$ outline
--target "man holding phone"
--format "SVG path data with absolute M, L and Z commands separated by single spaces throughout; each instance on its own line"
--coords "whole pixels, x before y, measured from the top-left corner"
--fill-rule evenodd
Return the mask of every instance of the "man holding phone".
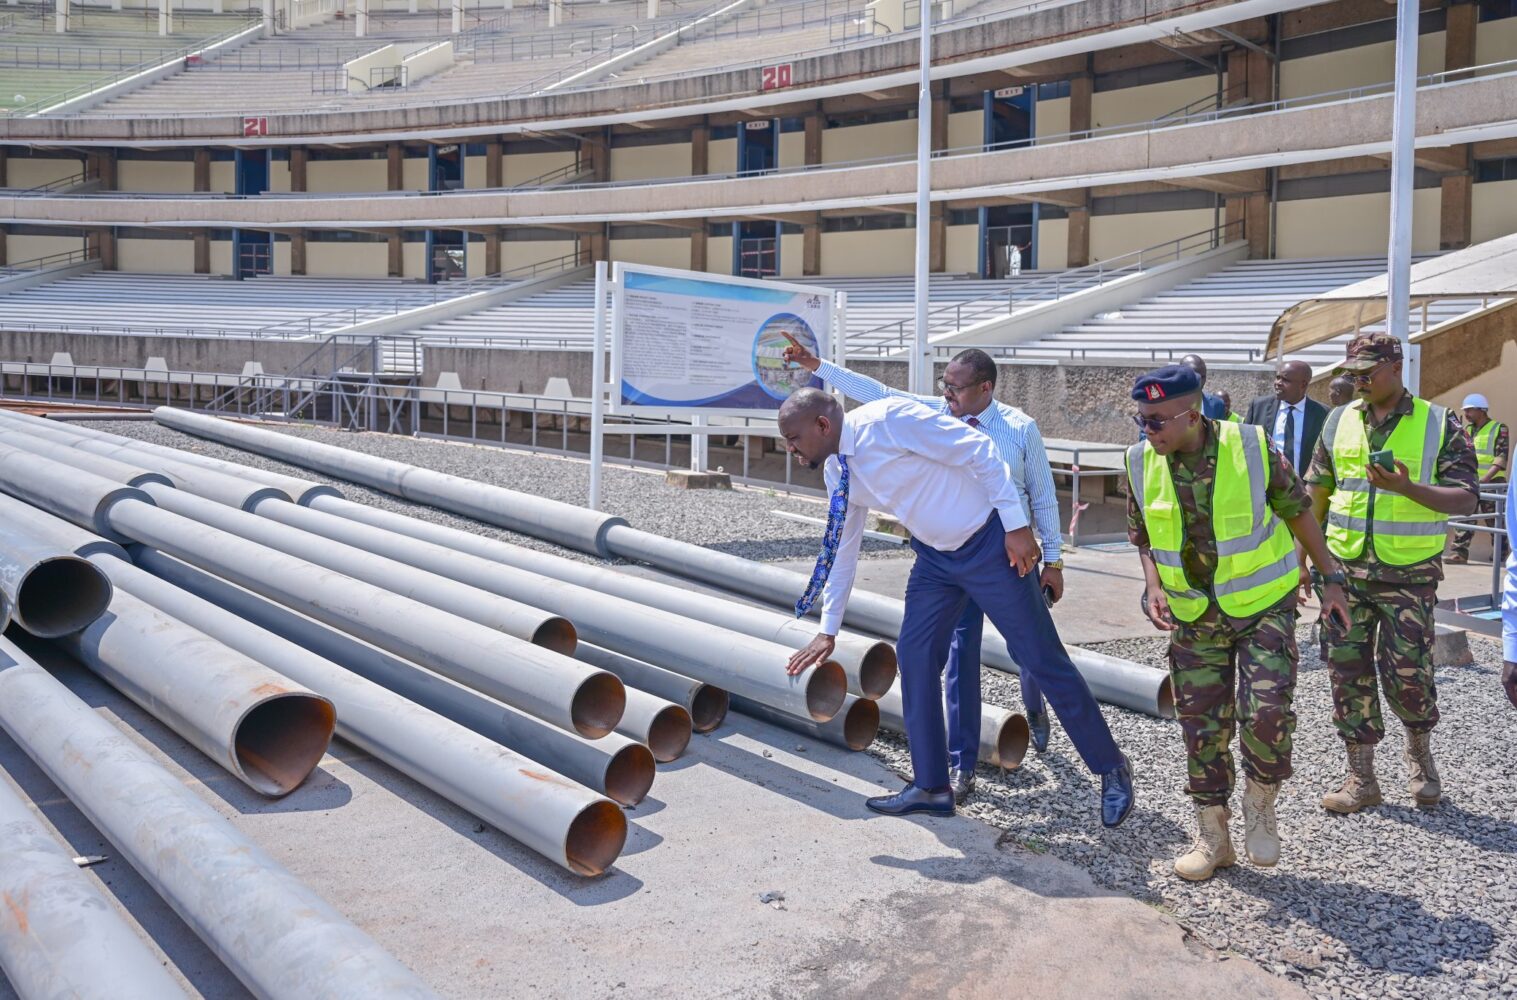
M 1189 366 L 1173 365 L 1140 376 L 1133 388 L 1143 440 L 1128 450 L 1129 538 L 1138 548 L 1146 585 L 1145 612 L 1157 628 L 1170 634 L 1170 663 L 1177 714 L 1187 749 L 1188 791 L 1197 811 L 1198 836 L 1192 849 L 1174 862 L 1177 875 L 1198 882 L 1237 862 L 1228 827 L 1235 776 L 1231 748 L 1234 727 L 1239 728 L 1246 787 L 1242 799 L 1247 857 L 1260 867 L 1276 865 L 1281 850 L 1273 807 L 1281 782 L 1290 776 L 1294 717 L 1292 703 L 1299 657 L 1295 636 L 1297 590 L 1310 590 L 1311 577 L 1302 572 L 1298 543 L 1326 573 L 1323 614 L 1347 621 L 1343 579 L 1327 549 L 1305 489 L 1290 463 L 1270 444 L 1264 427 L 1202 416 L 1201 382 Z
M 1349 623 L 1325 622 L 1336 726 L 1346 746 L 1348 773 L 1341 787 L 1323 797 L 1324 808 L 1349 814 L 1383 801 L 1374 770 L 1375 747 L 1384 736 L 1380 694 L 1403 724 L 1410 791 L 1418 807 L 1436 806 L 1442 789 L 1430 747 L 1430 735 L 1439 718 L 1432 655 L 1437 583 L 1441 580 L 1448 516 L 1471 514 L 1478 501 L 1476 456 L 1455 412 L 1412 395 L 1404 386 L 1401 341 L 1384 333 L 1355 336 L 1338 371 L 1356 381 L 1356 400 L 1330 412 L 1307 476 L 1317 520 L 1325 524 L 1328 547 L 1342 563 L 1347 577 Z

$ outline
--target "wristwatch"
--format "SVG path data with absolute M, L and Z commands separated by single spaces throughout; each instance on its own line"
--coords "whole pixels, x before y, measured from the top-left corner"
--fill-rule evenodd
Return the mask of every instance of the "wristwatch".
M 1045 563 L 1044 568 L 1062 570 L 1064 567 L 1064 560 L 1061 558 L 1057 560 Z
M 1340 569 L 1330 573 L 1324 574 L 1316 570 L 1311 571 L 1313 577 L 1320 585 L 1337 585 L 1342 586 L 1346 585 L 1346 574 Z

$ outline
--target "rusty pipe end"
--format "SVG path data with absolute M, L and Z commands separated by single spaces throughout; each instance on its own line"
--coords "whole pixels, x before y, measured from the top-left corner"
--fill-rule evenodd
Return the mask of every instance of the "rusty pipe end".
M 689 710 L 694 733 L 707 733 L 715 730 L 722 724 L 730 706 L 730 696 L 727 690 L 703 683 L 691 697 Z
M 693 727 L 691 714 L 678 705 L 669 704 L 657 713 L 648 728 L 647 737 L 647 746 L 655 760 L 660 763 L 674 761 L 684 753 L 692 737 Z
M 1172 719 L 1176 717 L 1176 709 L 1172 678 L 1167 673 L 1162 679 L 1156 697 L 1158 713 L 1161 718 Z
M 604 773 L 603 781 L 605 794 L 621 806 L 635 806 L 649 793 L 655 777 L 655 757 L 649 748 L 640 743 L 630 740 L 611 756 Z
M 849 708 L 844 719 L 843 736 L 846 747 L 853 751 L 861 751 L 867 748 L 875 739 L 878 734 L 880 722 L 880 711 L 876 701 L 864 698 L 857 698 Z
M 106 613 L 113 593 L 112 584 L 102 571 L 90 562 L 72 555 L 62 555 L 38 561 L 26 574 L 17 588 L 11 618 L 25 630 L 38 638 L 57 638 L 81 631 Z
M 327 749 L 335 727 L 336 713 L 333 704 L 325 698 L 308 692 L 275 691 L 254 704 L 239 721 L 234 733 L 232 751 L 238 775 L 259 793 L 272 797 L 284 796 L 298 787 L 316 766 Z
M 560 617 L 554 616 L 548 618 L 534 630 L 530 641 L 536 645 L 567 656 L 573 656 L 577 646 L 577 631 L 570 620 Z
M 1030 743 L 1030 728 L 1026 717 L 1019 713 L 1011 713 L 1006 716 L 998 731 L 996 741 L 996 759 L 993 763 L 1006 770 L 1018 769 L 1024 759 Z
M 896 651 L 890 643 L 881 641 L 872 644 L 860 663 L 859 671 L 860 697 L 873 701 L 883 697 L 896 682 L 898 670 L 898 663 Z
M 817 722 L 828 722 L 842 709 L 847 693 L 847 684 L 845 672 L 837 662 L 829 659 L 818 664 L 810 671 L 806 686 L 806 701 L 808 713 Z
M 587 739 L 598 739 L 612 732 L 621 719 L 626 707 L 626 691 L 622 681 L 613 674 L 605 671 L 595 671 L 583 681 L 575 691 L 570 710 L 575 731 Z
M 570 824 L 564 843 L 565 863 L 572 871 L 585 876 L 597 876 L 605 873 L 616 860 L 625 844 L 628 827 L 626 816 L 618 805 L 608 800 L 601 799 L 592 803 L 580 812 Z

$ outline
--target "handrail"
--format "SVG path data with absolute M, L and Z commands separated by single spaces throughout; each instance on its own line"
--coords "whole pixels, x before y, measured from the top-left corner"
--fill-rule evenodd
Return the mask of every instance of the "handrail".
M 1215 91 L 1191 102 L 1173 111 L 1156 117 L 1154 121 L 1163 121 L 1174 118 L 1191 118 L 1204 111 L 1224 109 L 1235 104 L 1230 96 L 1235 93 L 1247 96 L 1247 82 L 1239 82 L 1219 91 Z
M 119 71 L 112 76 L 98 79 L 0 113 L 0 117 L 28 117 L 42 113 L 48 108 L 70 101 L 127 79 L 140 73 L 184 59 L 230 40 L 261 25 L 261 21 L 249 18 L 239 21 L 236 27 L 179 49 L 165 51 L 157 57 Z
M 38 272 L 76 265 L 99 257 L 98 247 L 87 247 L 78 250 L 62 251 L 0 266 L 0 273 L 25 272 Z
M 85 182 L 87 177 L 83 170 L 73 174 L 47 182 L 24 190 L 20 193 L 29 194 L 48 193 L 54 191 L 61 191 Z

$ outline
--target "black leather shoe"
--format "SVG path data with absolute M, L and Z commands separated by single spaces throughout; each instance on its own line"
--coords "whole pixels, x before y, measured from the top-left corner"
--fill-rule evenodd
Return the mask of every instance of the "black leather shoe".
M 950 789 L 952 793 L 954 803 L 961 806 L 975 787 L 976 777 L 972 768 L 970 769 L 950 769 Z
M 1134 804 L 1135 794 L 1130 763 L 1124 755 L 1120 766 L 1102 775 L 1102 785 L 1101 808 L 1103 825 L 1109 828 L 1118 826 L 1126 819 Z
M 1047 750 L 1051 734 L 1051 716 L 1046 709 L 1039 712 L 1028 712 L 1027 717 L 1032 745 L 1036 752 L 1042 753 Z
M 868 798 L 865 804 L 871 810 L 885 815 L 900 816 L 916 813 L 944 816 L 953 815 L 955 810 L 952 790 L 927 791 L 909 783 L 901 792 L 891 795 Z

